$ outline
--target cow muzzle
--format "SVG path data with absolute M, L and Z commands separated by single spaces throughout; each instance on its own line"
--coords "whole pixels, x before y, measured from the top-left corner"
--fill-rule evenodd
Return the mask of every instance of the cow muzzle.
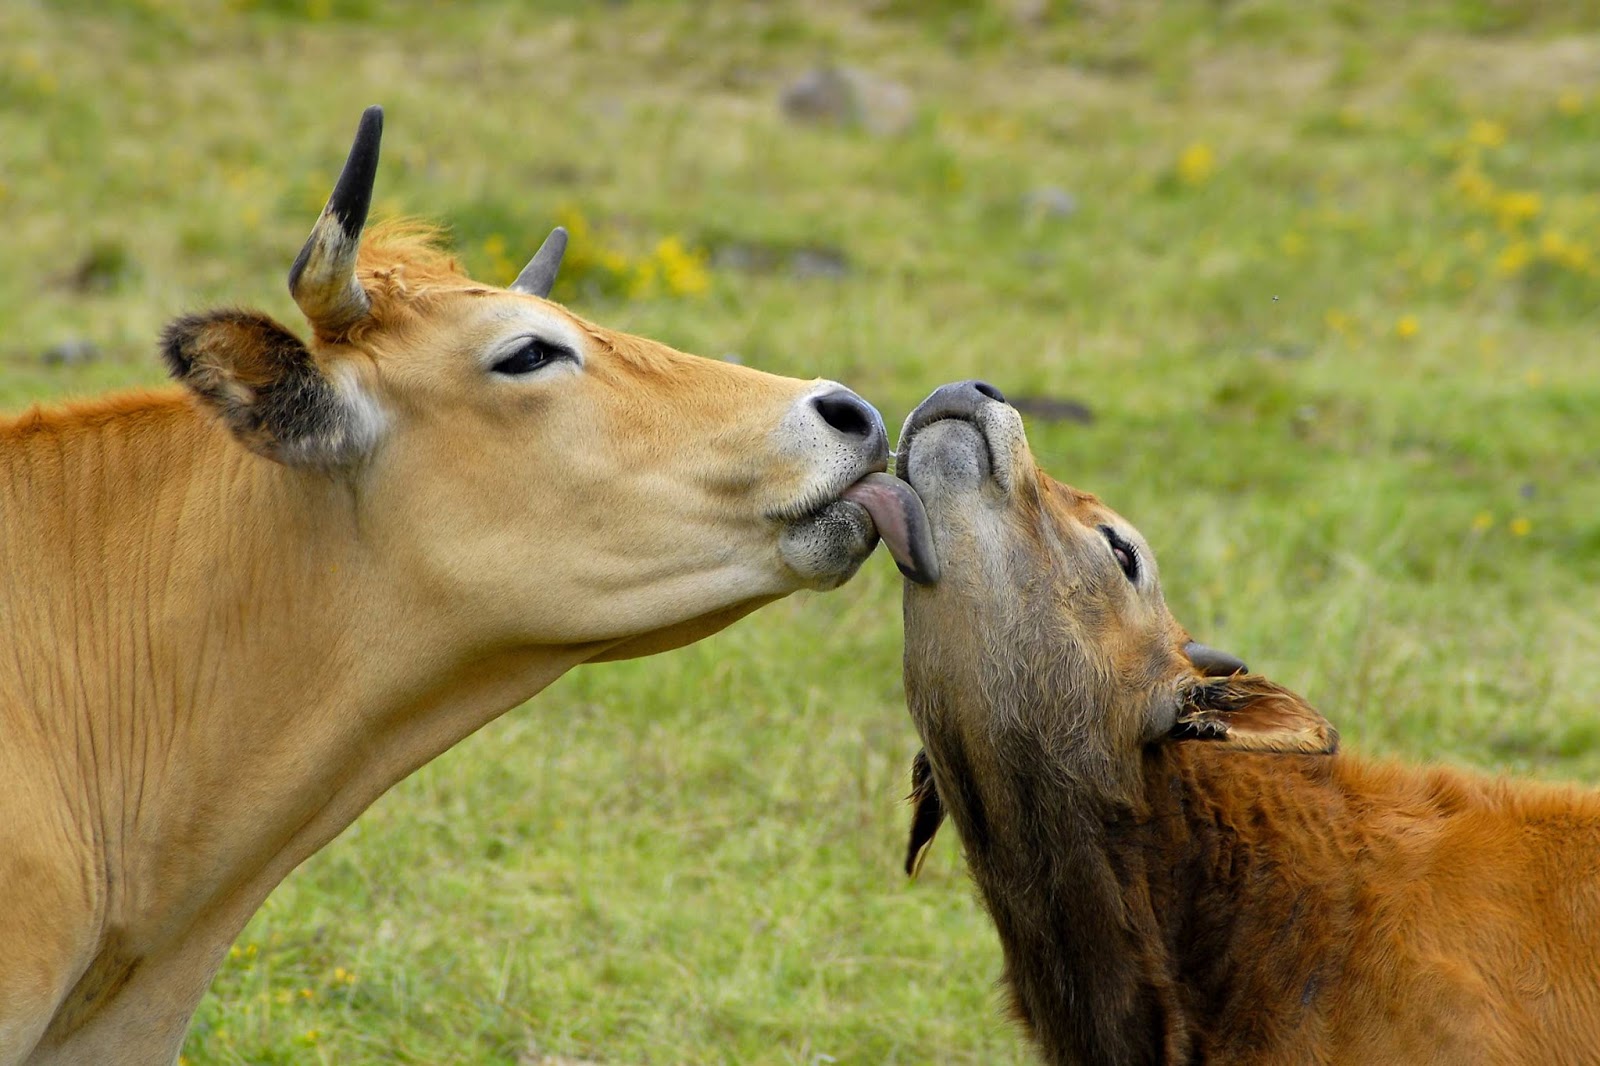
M 994 386 L 982 381 L 963 381 L 939 387 L 910 414 L 901 433 L 897 470 L 926 502 L 932 495 L 945 495 L 989 487 L 1006 497 L 1014 490 L 1017 465 L 1027 446 L 1020 415 Z
M 850 497 L 855 487 L 870 479 L 884 478 L 889 456 L 887 432 L 879 412 L 853 391 L 832 382 L 823 382 L 791 411 L 782 430 L 785 439 L 809 458 L 817 476 L 800 501 L 776 515 L 783 522 L 778 549 L 786 565 L 811 589 L 830 589 L 848 580 L 878 543 L 879 534 L 870 509 Z

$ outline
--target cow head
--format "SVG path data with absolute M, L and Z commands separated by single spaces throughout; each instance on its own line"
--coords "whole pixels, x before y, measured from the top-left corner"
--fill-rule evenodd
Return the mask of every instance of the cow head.
M 642 653 L 694 639 L 768 600 L 802 587 L 831 588 L 850 577 L 877 540 L 868 512 L 840 494 L 887 462 L 886 434 L 876 410 L 838 383 L 784 378 L 692 355 L 590 323 L 547 299 L 566 240 L 559 229 L 507 290 L 474 282 L 417 224 L 379 226 L 364 234 L 383 122 L 380 109 L 366 111 L 338 185 L 289 273 L 290 290 L 311 327 L 309 342 L 258 312 L 224 311 L 181 318 L 168 327 L 162 345 L 171 370 L 244 446 L 289 476 L 347 484 L 362 537 L 441 611 L 463 614 L 509 638 L 541 645 L 629 639 L 616 653 Z
M 936 783 L 939 758 L 962 760 L 961 776 L 979 779 L 1039 760 L 1107 795 L 1126 800 L 1137 782 L 1140 753 L 1153 744 L 1206 743 L 1215 751 L 1330 753 L 1338 743 L 1334 729 L 1298 696 L 1253 673 L 1239 659 L 1193 641 L 1164 603 L 1155 557 L 1137 529 L 1093 496 L 1056 481 L 1037 468 L 1018 414 L 991 385 L 964 382 L 940 388 L 912 413 L 900 437 L 898 468 L 926 512 L 879 515 L 879 528 L 912 530 L 910 537 L 883 535 L 896 556 L 932 558 L 937 580 L 907 582 L 904 595 L 907 697 L 928 749 L 913 771 L 916 803 L 911 865 L 943 817 Z

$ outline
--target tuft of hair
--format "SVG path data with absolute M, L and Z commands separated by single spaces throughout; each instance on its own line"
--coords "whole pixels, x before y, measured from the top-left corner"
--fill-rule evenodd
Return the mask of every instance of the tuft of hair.
M 371 312 L 351 329 L 348 339 L 357 340 L 362 333 L 391 326 L 410 315 L 426 311 L 431 297 L 446 292 L 478 287 L 449 248 L 449 234 L 445 228 L 425 220 L 409 217 L 385 219 L 366 228 L 358 258 L 357 275 L 371 302 Z
M 925 748 L 917 752 L 912 764 L 912 791 L 907 798 L 914 808 L 905 861 L 905 871 L 908 877 L 915 879 L 919 874 L 933 840 L 946 815 L 933 779 L 931 767 Z

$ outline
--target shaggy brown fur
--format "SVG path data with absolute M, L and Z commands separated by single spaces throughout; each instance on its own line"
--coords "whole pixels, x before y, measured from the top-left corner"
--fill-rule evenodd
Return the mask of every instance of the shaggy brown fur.
M 973 877 L 999 932 L 1014 1010 L 1048 1063 L 1536 1064 L 1600 1061 L 1600 797 L 1568 789 L 1486 780 L 1449 770 L 1404 768 L 1334 754 L 1333 730 L 1300 698 L 1256 674 L 1207 680 L 1183 656 L 1187 636 L 1166 611 L 1149 553 L 1132 527 L 1092 497 L 1049 480 L 1033 463 L 1014 417 L 992 411 L 968 427 L 928 426 L 901 447 L 910 481 L 927 502 L 945 577 L 936 588 L 906 586 L 906 681 L 911 712 L 926 746 L 913 769 L 915 815 L 906 865 L 914 869 L 946 811 L 956 824 Z M 1133 545 L 1145 569 L 1133 579 L 1119 567 L 1106 528 Z M 1010 492 L 969 474 L 988 455 L 1012 472 Z

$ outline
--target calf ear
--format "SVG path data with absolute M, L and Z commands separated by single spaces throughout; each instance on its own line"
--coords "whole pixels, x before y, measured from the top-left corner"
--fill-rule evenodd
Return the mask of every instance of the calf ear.
M 252 311 L 227 310 L 180 318 L 166 327 L 160 346 L 172 376 L 189 388 L 251 451 L 286 465 L 330 468 L 345 465 L 367 454 L 379 438 L 383 419 L 377 407 L 352 378 L 334 382 L 325 375 L 301 340 L 268 316 Z
M 1169 734 L 1170 739 L 1203 741 L 1231 750 L 1268 753 L 1333 754 L 1338 748 L 1338 731 L 1301 697 L 1259 675 L 1241 674 L 1230 677 L 1197 681 L 1180 692 L 1177 715 Z
M 913 814 L 904 871 L 914 879 L 919 873 L 929 848 L 945 816 L 944 809 L 933 780 L 930 764 L 925 750 L 919 750 L 912 763 L 912 791 L 908 799 L 913 804 Z

